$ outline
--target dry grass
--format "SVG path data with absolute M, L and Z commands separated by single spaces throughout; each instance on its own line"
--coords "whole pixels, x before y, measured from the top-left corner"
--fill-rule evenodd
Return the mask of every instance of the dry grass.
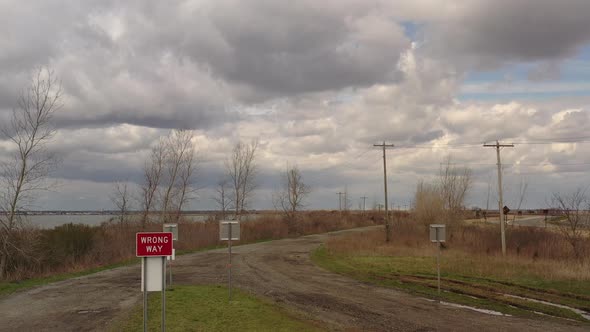
M 429 241 L 428 229 L 423 225 L 411 222 L 409 218 L 399 219 L 393 228 L 393 242 L 385 244 L 383 231 L 369 231 L 331 238 L 325 245 L 314 252 L 311 258 L 318 264 L 329 270 L 368 282 L 395 288 L 419 295 L 501 312 L 512 315 L 536 316 L 536 313 L 581 321 L 587 320 L 563 305 L 590 313 L 590 260 L 587 255 L 578 260 L 566 239 L 559 233 L 544 229 L 512 227 L 508 234 L 508 254 L 503 258 L 500 248 L 499 226 L 477 226 L 454 223 L 443 249 L 441 259 L 441 293 L 437 293 L 437 277 L 436 258 L 438 251 L 437 245 Z M 586 238 L 583 245 L 587 253 L 590 239 Z M 531 301 L 526 299 L 546 301 L 554 304 Z
M 548 230 L 530 227 L 510 227 L 507 234 L 507 257 L 501 255 L 499 230 L 492 226 L 461 225 L 456 227 L 447 237 L 448 241 L 444 245 L 443 250 L 445 270 L 455 274 L 481 277 L 496 276 L 505 279 L 512 279 L 518 276 L 529 275 L 549 280 L 590 280 L 590 259 L 587 254 L 581 259 L 576 259 L 570 245 L 561 234 Z M 437 252 L 437 246 L 429 241 L 428 228 L 412 223 L 407 219 L 396 224 L 393 229 L 393 241 L 389 244 L 384 243 L 382 232 L 377 231 L 365 232 L 360 235 L 356 234 L 330 239 L 325 246 L 329 251 L 340 254 L 403 257 L 435 257 Z M 590 253 L 590 239 L 585 239 L 583 246 L 586 253 Z
M 105 223 L 95 227 L 68 224 L 49 230 L 30 229 L 21 231 L 17 238 L 21 239 L 20 245 L 25 251 L 15 251 L 10 260 L 9 280 L 19 280 L 62 273 L 76 272 L 127 261 L 135 257 L 135 233 L 142 231 L 162 231 L 162 223 L 151 223 L 146 225 L 146 229 L 142 229 L 139 222 L 130 222 L 124 225 L 113 223 Z M 287 225 L 280 214 L 268 213 L 260 215 L 254 220 L 243 222 L 241 226 L 241 244 L 284 238 L 290 236 L 304 235 L 371 225 L 381 222 L 380 218 L 370 213 L 363 215 L 355 213 L 349 213 L 342 215 L 335 211 L 312 211 L 299 213 L 295 234 L 288 234 Z M 218 221 L 192 222 L 180 219 L 179 224 L 179 241 L 175 243 L 175 248 L 180 252 L 187 252 L 224 245 L 219 239 Z

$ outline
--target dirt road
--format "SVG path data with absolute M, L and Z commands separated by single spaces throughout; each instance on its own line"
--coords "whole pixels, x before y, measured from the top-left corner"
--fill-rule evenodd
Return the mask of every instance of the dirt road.
M 234 247 L 234 285 L 266 297 L 308 319 L 319 321 L 336 330 L 359 331 L 475 331 L 587 331 L 589 326 L 567 321 L 547 320 L 535 320 L 502 316 L 496 316 L 444 305 L 393 290 L 369 285 L 341 276 L 330 273 L 315 266 L 310 262 L 309 253 L 327 238 L 336 234 L 326 234 Z M 0 299 L 0 331 L 86 331 L 105 330 L 118 315 L 125 315 L 127 310 L 140 301 L 141 295 L 139 291 L 140 275 L 139 266 L 132 266 L 56 283 L 6 297 Z M 178 257 L 173 268 L 173 279 L 175 284 L 197 284 L 224 283 L 227 279 L 227 250 L 215 250 Z

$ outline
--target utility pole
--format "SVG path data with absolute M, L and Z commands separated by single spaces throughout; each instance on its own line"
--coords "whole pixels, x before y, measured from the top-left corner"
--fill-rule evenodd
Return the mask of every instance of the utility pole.
M 366 210 L 366 199 L 369 197 L 363 196 L 361 198 L 363 200 L 363 204 L 362 207 L 363 205 L 362 211 L 363 209 L 363 215 Z
M 500 148 L 505 147 L 514 147 L 514 144 L 500 144 L 499 141 L 496 141 L 496 144 L 484 144 L 483 147 L 492 147 L 496 148 L 497 156 L 498 183 L 498 190 L 499 202 L 498 202 L 500 218 L 501 232 L 502 253 L 505 257 L 506 251 L 505 225 L 504 218 L 503 203 L 502 176 L 501 163 L 500 152 Z
M 388 197 L 387 188 L 386 157 L 386 148 L 390 147 L 394 147 L 394 144 L 385 144 L 384 140 L 382 144 L 374 144 L 373 147 L 382 147 L 383 153 L 383 158 L 384 180 L 384 195 L 385 203 L 384 201 L 385 217 L 386 240 L 386 242 L 390 242 L 391 234 L 388 212 Z

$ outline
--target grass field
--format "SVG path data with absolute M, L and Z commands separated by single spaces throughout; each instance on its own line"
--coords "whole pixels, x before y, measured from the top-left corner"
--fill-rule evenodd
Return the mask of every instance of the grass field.
M 176 286 L 171 290 L 167 290 L 166 301 L 166 331 L 321 331 L 320 327 L 311 322 L 304 321 L 293 316 L 282 309 L 276 307 L 266 301 L 236 289 L 233 290 L 232 301 L 228 302 L 228 288 L 220 286 Z M 109 330 L 116 331 L 140 331 L 143 327 L 143 307 L 141 303 L 131 311 L 131 315 L 126 319 L 115 323 Z M 159 331 L 161 324 L 161 296 L 159 292 L 149 294 L 149 312 L 148 331 Z
M 587 320 L 576 311 L 590 312 L 590 283 L 588 277 L 587 265 L 581 265 L 577 268 L 570 263 L 561 267 L 559 262 L 539 261 L 509 256 L 505 258 L 497 255 L 484 255 L 451 249 L 443 250 L 441 261 L 441 295 L 437 291 L 436 254 L 436 245 L 413 248 L 405 247 L 403 243 L 384 245 L 381 232 L 369 232 L 333 239 L 312 254 L 313 261 L 326 269 L 364 281 L 395 288 L 425 297 L 521 316 L 531 316 L 540 314 L 582 321 Z

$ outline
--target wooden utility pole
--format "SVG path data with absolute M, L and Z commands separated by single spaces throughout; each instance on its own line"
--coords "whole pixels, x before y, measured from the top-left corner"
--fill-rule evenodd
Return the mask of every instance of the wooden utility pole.
M 394 144 L 386 144 L 385 144 L 384 140 L 382 144 L 374 144 L 373 147 L 382 147 L 383 153 L 383 158 L 384 180 L 384 198 L 385 220 L 386 238 L 386 242 L 390 242 L 391 234 L 388 212 L 388 197 L 387 188 L 386 157 L 386 148 L 390 147 L 394 147 Z
M 514 144 L 500 144 L 499 141 L 496 141 L 496 144 L 484 144 L 483 147 L 492 147 L 496 148 L 497 156 L 498 183 L 498 191 L 499 201 L 498 203 L 500 216 L 501 234 L 502 253 L 505 257 L 506 251 L 505 224 L 504 218 L 503 203 L 502 177 L 501 163 L 500 152 L 500 148 L 505 147 L 514 147 Z
M 361 198 L 363 201 L 362 209 L 363 213 L 363 215 L 366 210 L 366 201 L 367 197 L 366 196 L 362 196 Z

